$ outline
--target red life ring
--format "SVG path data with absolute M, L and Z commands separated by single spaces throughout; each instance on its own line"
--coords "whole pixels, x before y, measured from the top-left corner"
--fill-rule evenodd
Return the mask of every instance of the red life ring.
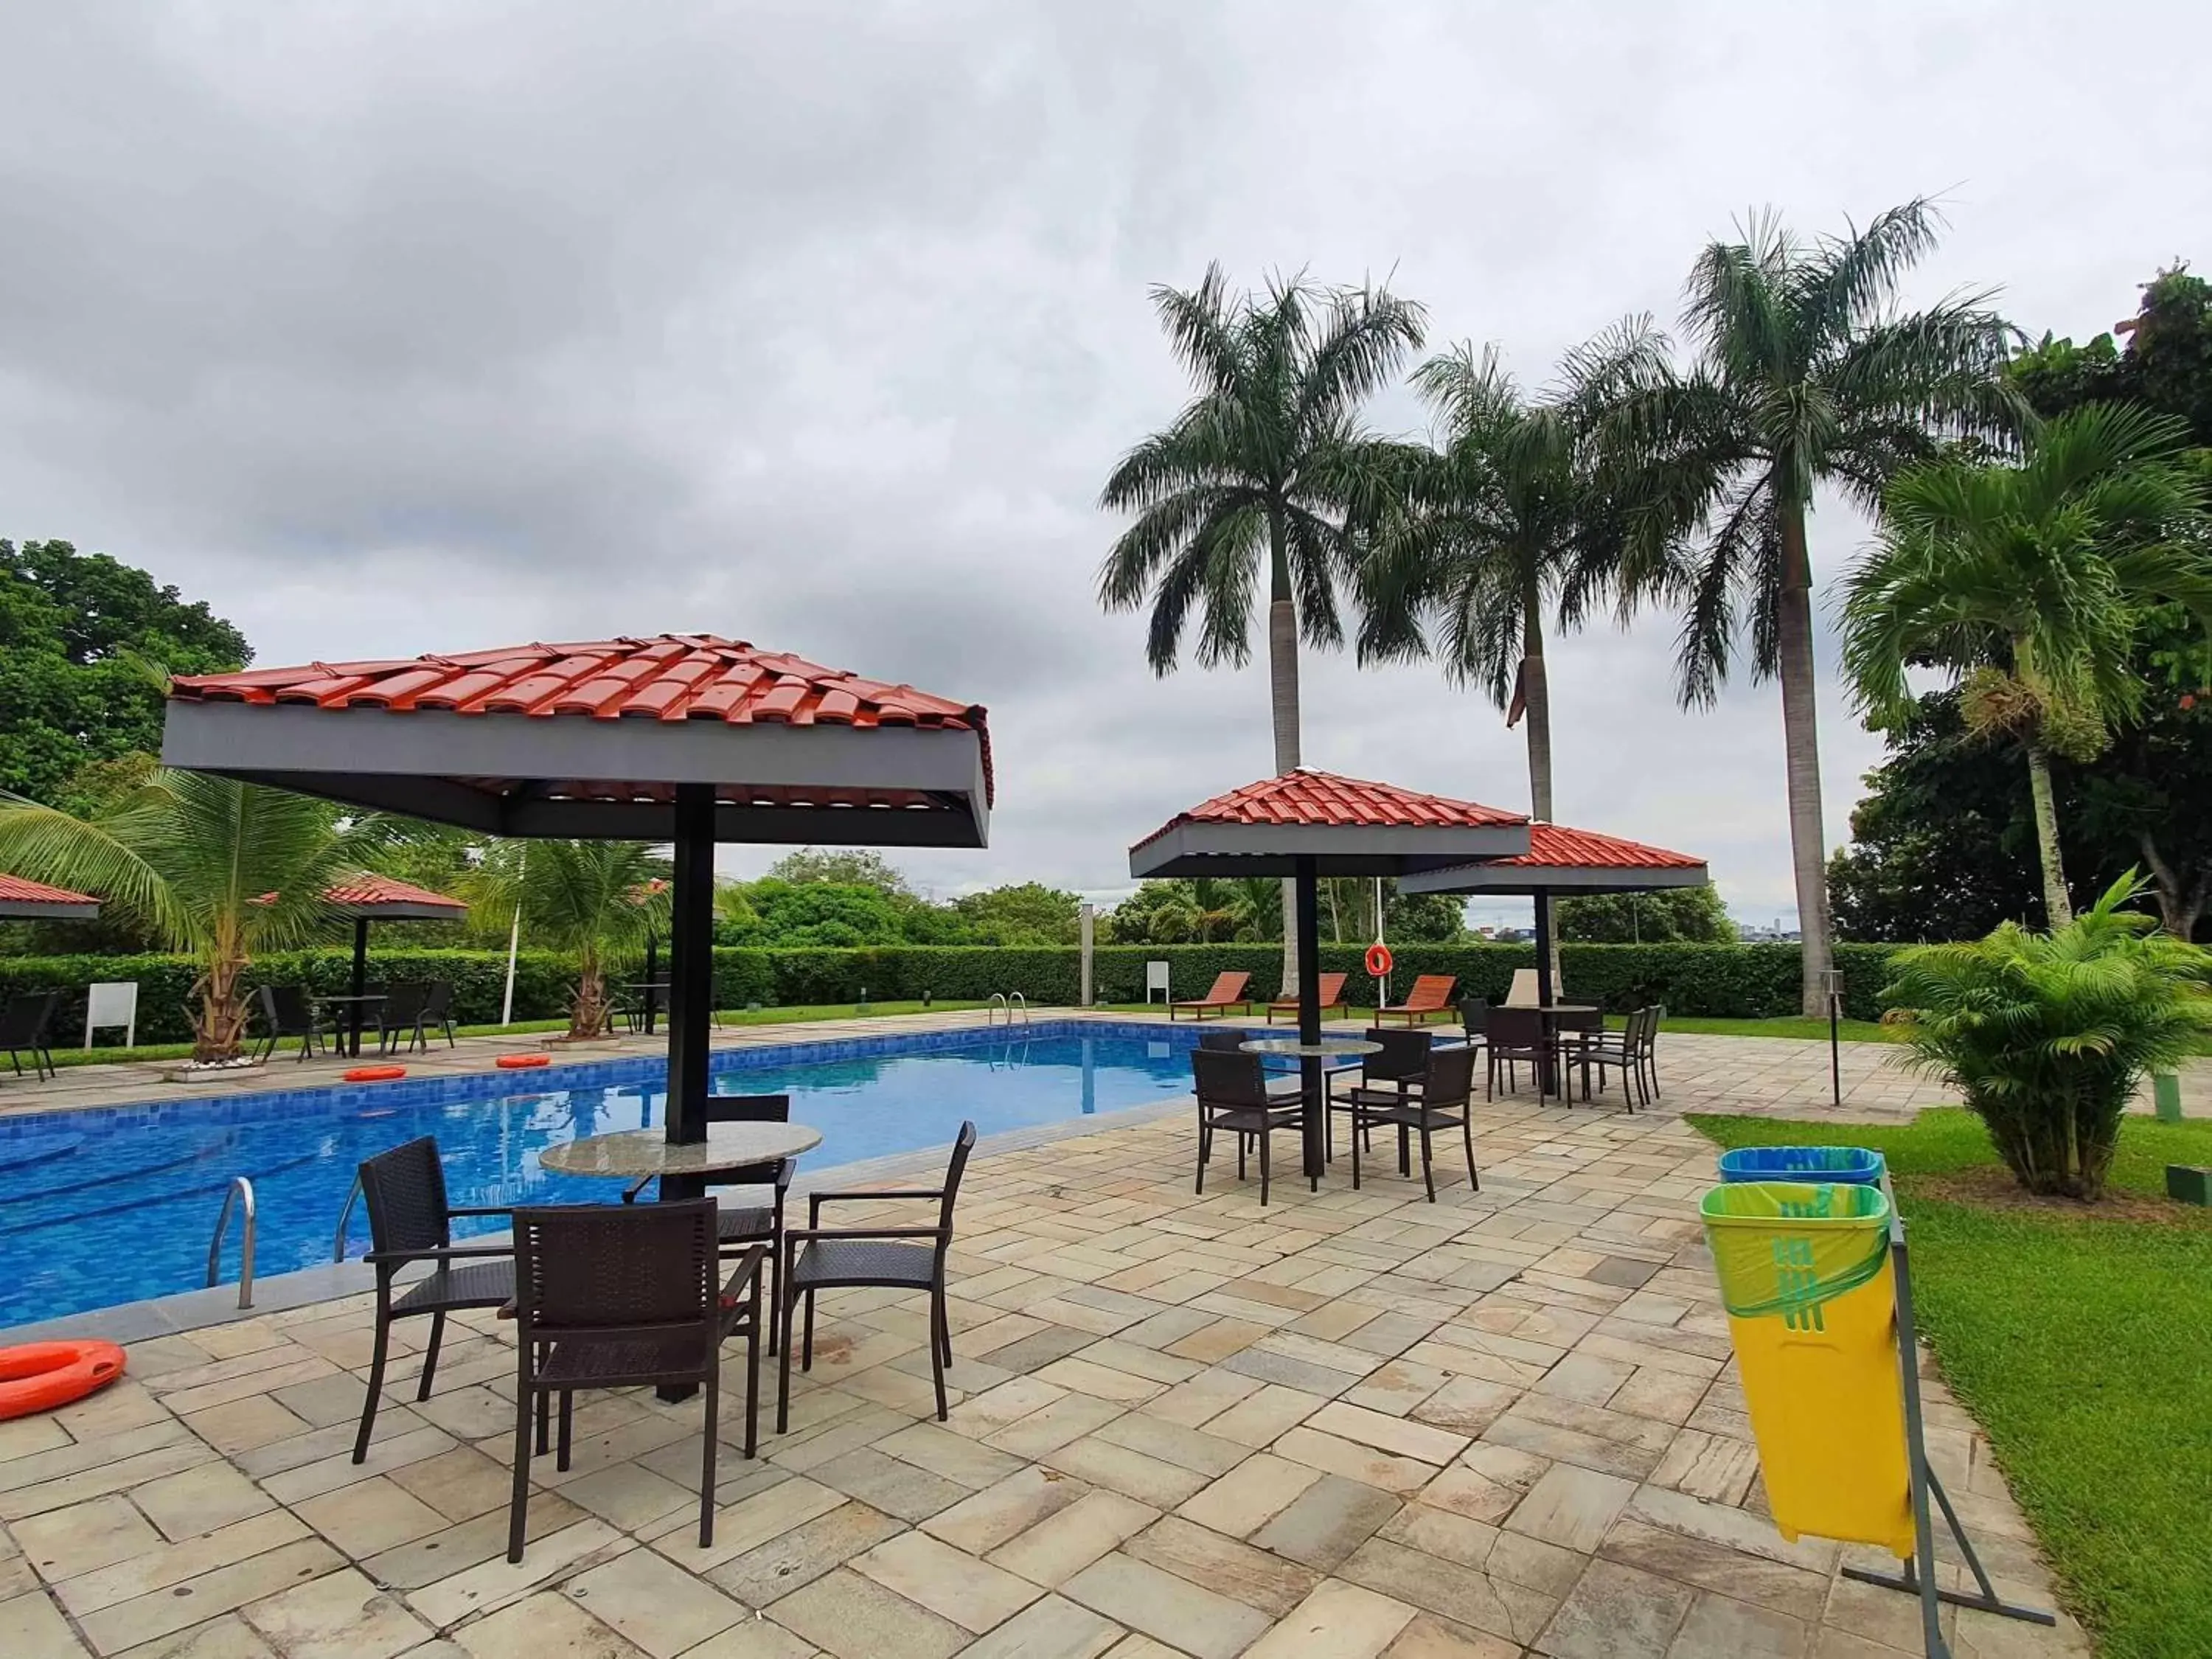
M 123 1374 L 126 1360 L 125 1351 L 116 1344 L 92 1340 L 35 1343 L 0 1349 L 0 1419 L 14 1419 L 66 1404 L 104 1387 Z
M 500 1054 L 494 1062 L 498 1069 L 529 1069 L 547 1066 L 550 1062 L 550 1056 L 544 1054 Z
M 398 1079 L 406 1076 L 406 1067 L 395 1065 L 378 1065 L 356 1067 L 343 1073 L 343 1080 L 351 1083 L 364 1083 Z
M 1389 974 L 1393 966 L 1393 957 L 1387 945 L 1378 941 L 1369 948 L 1365 956 L 1366 971 L 1372 976 L 1379 979 Z

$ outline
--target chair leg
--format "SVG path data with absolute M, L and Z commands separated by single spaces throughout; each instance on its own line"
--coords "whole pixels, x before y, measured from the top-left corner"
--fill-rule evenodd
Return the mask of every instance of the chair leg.
M 423 1369 L 420 1377 L 417 1395 L 418 1402 L 427 1401 L 430 1395 L 446 1320 L 446 1314 L 442 1310 L 433 1313 L 430 1334 L 426 1351 Z
M 765 1313 L 769 1352 L 772 1356 L 776 1351 L 776 1328 L 775 1310 L 781 1304 L 781 1231 L 770 1241 L 771 1248 L 767 1261 L 769 1304 Z M 756 1309 L 754 1322 L 757 1327 L 763 1322 L 763 1310 Z
M 1410 1175 L 1410 1162 L 1409 1132 L 1406 1124 L 1401 1123 L 1397 1130 L 1400 1176 L 1406 1176 Z
M 1360 1189 L 1362 1171 L 1361 1160 L 1361 1132 L 1363 1125 L 1356 1106 L 1352 1115 L 1350 1135 L 1353 1190 Z
M 550 1450 L 550 1397 L 549 1392 L 540 1391 L 536 1399 L 536 1421 L 535 1449 L 538 1455 L 549 1455 Z M 537 1356 L 538 1364 L 542 1366 L 548 1356 L 542 1346 Z
M 813 1328 L 814 1324 L 816 1294 L 810 1287 L 805 1293 L 804 1331 L 802 1357 L 802 1371 L 811 1371 Z
M 1469 1103 L 1462 1120 L 1463 1139 L 1467 1165 L 1469 1176 L 1471 1191 L 1480 1193 L 1480 1182 L 1472 1149 L 1472 1121 L 1471 1103 Z
M 375 1322 L 372 1359 L 366 1395 L 352 1458 L 354 1464 L 364 1463 L 379 1406 L 388 1354 L 389 1315 L 380 1307 Z
M 944 1318 L 942 1281 L 932 1289 L 931 1336 L 933 1373 L 938 1420 L 944 1423 L 950 1417 L 945 1376 L 945 1355 L 939 1339 L 939 1331 Z
M 1194 1194 L 1202 1196 L 1206 1168 L 1210 1154 L 1211 1132 L 1202 1117 L 1200 1124 L 1198 1152 Z
M 1431 1131 L 1425 1116 L 1419 1132 L 1424 1180 L 1428 1201 L 1433 1203 L 1437 1200 L 1431 1167 Z
M 1247 1178 L 1246 1162 L 1249 1136 L 1242 1131 L 1237 1131 L 1237 1177 L 1241 1182 Z
M 1261 1200 L 1263 1208 L 1267 1205 L 1271 1176 L 1269 1148 L 1270 1134 L 1264 1129 L 1258 1134 L 1259 1148 L 1259 1164 L 1261 1189 Z
M 526 1358 L 521 1364 L 524 1386 L 517 1399 L 507 1561 L 518 1565 L 523 1559 L 532 1443 L 531 1425 L 533 1387 L 531 1370 Z
M 564 1389 L 561 1392 L 558 1415 L 558 1429 L 556 1468 L 557 1472 L 565 1473 L 570 1468 L 573 1407 L 573 1390 Z
M 702 1458 L 699 1542 L 701 1549 L 711 1548 L 713 1538 L 719 1411 L 719 1347 L 710 1358 L 703 1382 L 702 1455 Z
M 744 1455 L 749 1461 L 757 1455 L 757 1405 L 763 1310 L 757 1306 L 749 1324 L 747 1345 L 746 1404 Z
M 787 1431 L 788 1401 L 793 1318 L 796 1300 L 787 1293 L 779 1310 L 781 1327 L 779 1350 L 779 1392 L 776 1432 L 780 1435 Z

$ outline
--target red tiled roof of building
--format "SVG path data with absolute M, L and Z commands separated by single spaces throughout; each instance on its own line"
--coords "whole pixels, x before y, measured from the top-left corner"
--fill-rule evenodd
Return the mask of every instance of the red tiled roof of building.
M 1607 869 L 1668 868 L 1699 868 L 1705 861 L 1689 855 L 1611 836 L 1551 823 L 1532 823 L 1529 827 L 1531 848 L 1528 854 L 1494 860 L 1495 866 L 1510 868 L 1567 867 Z
M 1222 794 L 1172 818 L 1138 846 L 1155 841 L 1180 824 L 1195 823 L 1357 827 L 1480 828 L 1514 826 L 1528 822 L 1524 814 L 1382 783 L 1353 779 L 1312 769 L 1303 768 Z
M 458 915 L 469 908 L 459 899 L 386 876 L 365 872 L 332 885 L 325 890 L 325 896 L 331 903 L 343 907 L 372 907 L 380 905 L 400 904 L 449 908 Z
M 100 902 L 95 897 L 14 875 L 0 874 L 0 902 L 37 904 L 95 906 Z
M 327 663 L 175 678 L 170 695 L 185 700 L 388 711 L 434 710 L 462 714 L 722 721 L 727 723 L 974 730 L 981 739 L 988 789 L 992 763 L 986 711 L 900 684 L 879 682 L 712 635 L 665 635 L 580 643 L 540 643 L 412 659 Z

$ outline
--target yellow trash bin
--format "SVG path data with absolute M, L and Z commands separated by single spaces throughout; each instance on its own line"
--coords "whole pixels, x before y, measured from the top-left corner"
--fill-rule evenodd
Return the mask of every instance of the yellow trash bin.
M 1893 1278 L 1888 1251 L 1889 1204 L 1880 1188 L 1856 1184 L 1741 1182 L 1713 1188 L 1700 1208 L 1723 1291 L 1772 1516 L 1785 1539 L 1803 1533 L 1881 1546 L 1900 1557 L 1911 1555 L 1914 1543 L 1903 1395 L 1896 1337 Z

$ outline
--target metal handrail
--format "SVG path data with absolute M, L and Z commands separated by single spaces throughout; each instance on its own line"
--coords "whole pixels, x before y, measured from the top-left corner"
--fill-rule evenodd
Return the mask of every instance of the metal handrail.
M 257 1223 L 257 1208 L 253 1188 L 248 1178 L 240 1176 L 231 1178 L 210 1247 L 205 1282 L 212 1289 L 218 1282 L 221 1249 L 235 1203 L 242 1198 L 242 1226 L 239 1306 L 242 1310 L 252 1307 Z
M 1018 1007 L 1020 1013 L 1023 1024 L 1026 1026 L 1030 1022 L 1030 1014 L 1024 994 L 1018 991 L 1010 994 L 1008 1011 L 1008 1023 L 1010 1029 L 1013 1022 L 1013 1015 Z
M 346 1260 L 345 1251 L 346 1237 L 351 1214 L 362 1193 L 362 1183 L 358 1173 L 343 1207 L 335 1231 L 331 1259 L 334 1263 L 342 1263 Z
M 995 1014 L 1002 1010 L 1007 1013 L 1007 1022 L 1011 1026 L 1012 1019 L 1011 1006 L 1006 994 L 1002 993 L 993 993 L 987 1004 L 987 1030 L 996 1023 Z

